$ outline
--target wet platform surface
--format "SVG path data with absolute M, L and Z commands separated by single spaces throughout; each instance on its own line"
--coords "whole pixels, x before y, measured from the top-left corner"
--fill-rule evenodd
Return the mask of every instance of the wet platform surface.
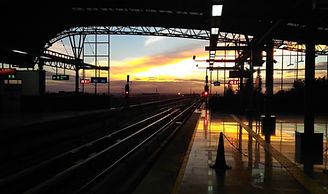
M 313 177 L 306 176 L 303 170 L 303 165 L 295 161 L 295 132 L 304 132 L 304 126 L 302 118 L 288 115 L 277 116 L 276 129 L 275 135 L 271 136 L 269 145 L 264 141 L 265 137 L 261 135 L 259 122 L 238 117 L 228 114 L 220 114 L 216 113 L 212 114 L 208 111 L 203 110 L 197 126 L 194 132 L 188 156 L 186 155 L 185 162 L 180 170 L 173 193 L 237 193 L 327 193 L 328 181 L 328 175 L 322 172 L 327 169 L 327 120 L 323 118 L 316 120 L 315 127 L 315 133 L 323 133 L 323 163 L 314 165 L 314 172 Z M 216 171 L 209 166 L 215 162 L 218 146 L 220 132 L 223 132 L 224 136 L 225 156 L 227 165 L 231 166 L 232 170 L 220 171 Z M 251 136 L 246 129 L 250 130 L 250 126 L 252 126 Z

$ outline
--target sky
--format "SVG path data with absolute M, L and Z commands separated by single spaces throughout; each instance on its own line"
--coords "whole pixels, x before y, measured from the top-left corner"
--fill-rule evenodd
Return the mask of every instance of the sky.
M 130 75 L 130 93 L 134 94 L 159 92 L 160 93 L 195 93 L 199 94 L 204 90 L 205 78 L 206 73 L 204 67 L 209 64 L 202 62 L 196 62 L 191 57 L 195 55 L 197 60 L 203 60 L 208 58 L 208 51 L 205 51 L 205 46 L 208 46 L 209 42 L 204 40 L 198 40 L 179 38 L 152 36 L 120 35 L 110 35 L 110 93 L 123 93 L 127 75 Z M 304 65 L 305 57 L 300 55 L 296 58 L 296 52 L 283 51 L 285 56 L 283 60 L 281 59 L 282 50 L 275 50 L 275 60 L 274 69 L 281 69 L 282 65 L 285 71 L 274 70 L 274 92 L 292 87 L 292 84 L 296 77 L 296 73 L 295 69 L 297 65 L 301 69 L 298 73 L 299 78 L 304 78 Z M 57 81 L 51 80 L 51 75 L 55 74 L 55 69 L 50 67 L 46 67 L 47 73 L 46 92 L 70 91 L 74 91 L 75 87 L 74 81 L 75 79 L 73 71 L 64 71 L 71 76 L 69 81 Z M 56 51 L 67 54 L 72 55 L 68 39 L 64 39 L 55 43 L 50 49 Z M 326 56 L 318 56 L 316 59 L 316 69 L 326 69 L 321 71 L 316 71 L 316 76 L 321 77 L 326 76 L 327 60 Z M 85 48 L 85 56 L 95 54 L 95 50 L 94 45 L 86 43 Z M 212 79 L 216 81 L 224 82 L 224 72 L 213 72 Z M 80 84 L 80 91 L 84 88 L 84 92 L 95 93 L 94 84 L 85 84 L 83 88 Z M 97 48 L 98 54 L 106 55 L 108 52 L 106 44 L 100 43 Z M 108 88 L 107 84 L 97 84 L 97 93 L 107 93 Z M 212 93 L 223 93 L 224 84 L 220 86 L 212 86 Z M 97 64 L 107 66 L 107 57 L 99 57 Z M 85 78 L 89 78 L 95 76 L 95 71 L 85 71 Z M 94 57 L 85 57 L 85 63 L 95 64 Z M 98 42 L 107 42 L 107 36 L 98 35 Z M 94 41 L 94 35 L 88 35 L 85 42 L 90 42 Z M 103 71 L 97 76 L 107 77 L 107 71 Z M 265 71 L 261 70 L 261 76 L 265 84 Z M 229 51 L 227 54 L 234 59 L 234 52 Z M 217 59 L 225 52 L 217 52 Z M 63 70 L 58 69 L 58 74 L 64 74 Z M 226 71 L 226 83 L 230 80 Z M 282 84 L 280 84 L 282 74 L 284 78 Z M 222 62 L 214 65 L 223 66 Z M 230 63 L 225 65 L 230 66 L 235 65 Z M 80 77 L 84 73 L 80 70 Z M 265 69 L 265 64 L 260 68 Z M 232 89 L 236 89 L 235 85 Z M 256 77 L 257 73 L 253 75 Z
M 205 70 L 197 68 L 195 63 L 192 58 L 194 54 L 199 58 L 206 58 L 208 55 L 204 47 L 208 45 L 208 41 L 179 38 L 151 36 L 110 35 L 110 68 L 111 66 L 110 77 L 111 85 L 110 89 L 112 93 L 122 93 L 127 75 L 130 75 L 131 88 L 130 86 L 131 93 L 151 93 L 155 92 L 164 93 L 191 93 L 189 92 L 201 93 L 204 86 L 205 74 Z M 74 72 L 65 70 L 65 74 L 70 74 L 70 81 L 54 81 L 47 78 L 47 85 L 46 89 L 48 92 L 69 91 L 74 91 Z M 68 40 L 63 40 L 55 43 L 50 49 L 56 51 L 72 55 Z M 85 55 L 93 55 L 95 52 L 93 44 L 85 44 Z M 106 44 L 99 44 L 97 54 L 107 54 L 108 52 Z M 102 85 L 98 84 L 97 89 L 99 93 L 107 93 L 107 84 Z M 94 84 L 89 84 L 84 86 L 85 92 L 94 92 Z M 107 66 L 107 58 L 102 57 L 98 59 L 98 64 Z M 85 62 L 93 64 L 95 63 L 94 57 L 85 57 Z M 94 71 L 86 71 L 85 75 L 87 79 L 95 75 Z M 48 68 L 47 77 L 49 78 L 55 72 L 53 68 Z M 99 37 L 98 41 L 107 41 L 107 36 Z M 101 71 L 100 76 L 107 77 L 107 71 Z M 93 36 L 87 37 L 86 41 L 94 41 Z M 63 70 L 58 69 L 58 74 L 64 74 Z M 82 70 L 79 75 L 82 76 Z

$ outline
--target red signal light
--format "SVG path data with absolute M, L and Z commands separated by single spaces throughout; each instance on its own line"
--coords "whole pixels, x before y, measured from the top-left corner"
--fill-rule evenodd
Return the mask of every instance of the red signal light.
M 125 95 L 128 95 L 129 93 L 129 91 L 125 91 Z
M 204 91 L 204 96 L 208 96 L 208 92 L 206 91 Z

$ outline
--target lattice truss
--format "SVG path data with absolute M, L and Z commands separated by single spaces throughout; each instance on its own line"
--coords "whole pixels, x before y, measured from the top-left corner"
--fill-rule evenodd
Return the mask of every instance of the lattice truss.
M 72 49 L 75 59 L 81 59 L 81 53 L 83 49 L 84 45 L 85 37 L 88 35 L 137 35 L 156 36 L 160 36 L 182 38 L 194 39 L 203 40 L 210 40 L 210 31 L 205 30 L 174 28 L 155 27 L 129 26 L 93 26 L 89 27 L 79 27 L 71 28 L 62 32 L 58 34 L 46 44 L 45 49 L 45 53 L 49 52 L 48 48 L 49 49 L 54 43 L 66 38 L 69 38 Z M 220 32 L 218 38 L 218 43 L 223 43 L 232 45 L 247 46 L 249 42 L 252 37 L 244 35 L 232 33 Z M 76 64 L 68 64 L 63 61 L 50 61 L 45 60 L 45 65 L 59 68 L 63 68 L 71 70 L 76 70 Z M 85 69 L 90 69 L 84 65 L 82 68 Z
M 143 35 L 158 36 L 173 37 L 193 39 L 208 40 L 210 39 L 210 32 L 206 30 L 187 29 L 177 28 L 151 27 L 125 26 L 103 26 L 99 27 L 81 27 L 71 28 L 62 32 L 58 34 L 46 44 L 45 48 L 47 49 L 56 42 L 68 37 L 79 36 L 83 36 L 95 34 L 125 35 Z M 233 45 L 248 46 L 251 41 L 253 37 L 241 34 L 223 32 L 219 32 L 218 44 L 223 43 Z M 305 45 L 300 45 L 295 42 L 279 40 L 275 40 L 275 48 L 304 52 L 305 50 Z M 316 52 L 319 54 L 328 54 L 328 47 L 321 45 L 316 45 Z
M 52 44 L 65 38 L 69 38 L 70 40 L 75 59 L 81 58 L 81 52 L 83 48 L 84 44 L 84 40 L 87 35 L 96 35 L 94 34 L 103 35 L 137 35 L 158 36 L 173 37 L 193 39 L 204 40 L 210 40 L 210 31 L 205 30 L 174 28 L 157 27 L 133 26 L 93 26 L 89 27 L 79 27 L 71 28 L 62 32 L 58 34 L 46 44 L 45 49 L 46 51 Z M 253 37 L 248 35 L 238 34 L 234 33 L 220 32 L 218 36 L 218 45 L 233 46 L 244 46 L 248 47 L 252 41 Z M 296 42 L 287 41 L 279 40 L 274 40 L 274 47 L 277 49 L 281 49 L 300 52 L 305 52 L 305 45 L 301 45 Z M 61 62 L 49 62 L 45 65 L 73 70 L 76 69 L 75 64 L 64 64 Z M 316 53 L 320 55 L 328 55 L 328 47 L 324 45 L 316 45 Z M 74 42 L 75 38 L 73 37 L 82 37 L 78 43 L 78 47 L 76 42 Z
M 54 38 L 47 43 L 46 48 L 48 48 L 54 43 L 60 40 L 71 36 L 82 35 L 100 34 L 123 35 L 143 35 L 158 36 L 173 37 L 193 39 L 208 40 L 210 39 L 210 32 L 206 30 L 187 29 L 177 28 L 152 27 L 125 26 L 103 26 L 101 27 L 78 27 L 69 29 L 64 31 L 60 33 Z M 226 42 L 246 44 L 248 39 L 243 35 L 239 34 L 220 32 L 218 42 Z
M 275 48 L 277 48 L 292 51 L 301 52 L 305 53 L 306 48 L 305 45 L 306 44 L 299 44 L 296 42 L 280 40 L 275 40 Z M 315 47 L 315 51 L 317 55 L 327 55 L 328 53 L 328 46 L 326 45 L 316 45 Z

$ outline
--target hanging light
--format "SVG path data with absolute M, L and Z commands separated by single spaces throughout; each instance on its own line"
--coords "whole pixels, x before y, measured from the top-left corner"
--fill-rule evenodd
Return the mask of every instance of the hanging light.
M 223 5 L 212 5 L 212 16 L 222 16 L 222 13 Z
M 219 33 L 219 28 L 215 27 L 212 27 L 211 30 L 211 35 L 218 35 Z

